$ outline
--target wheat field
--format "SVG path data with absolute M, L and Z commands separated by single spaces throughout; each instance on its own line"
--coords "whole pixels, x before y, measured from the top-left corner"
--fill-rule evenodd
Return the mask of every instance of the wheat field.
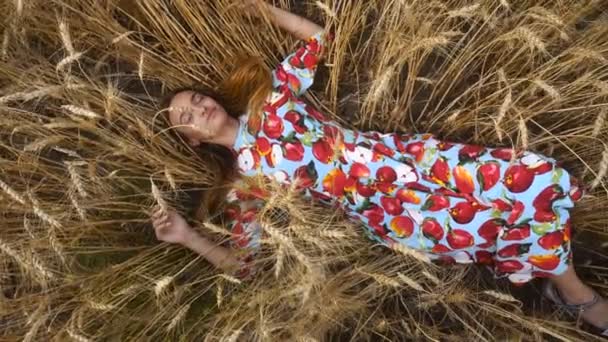
M 192 217 L 194 191 L 213 191 L 218 167 L 173 139 L 159 115 L 159 98 L 166 90 L 195 83 L 215 85 L 230 72 L 235 57 L 244 52 L 262 57 L 270 68 L 293 50 L 296 40 L 264 20 L 243 17 L 230 0 L 152 0 L 139 2 L 119 0 L 3 0 L 0 55 L 0 341 L 272 341 L 383 340 L 518 341 L 544 340 L 585 341 L 597 339 L 554 310 L 540 295 L 537 281 L 517 289 L 494 279 L 482 267 L 431 265 L 410 250 L 389 250 L 372 244 L 359 228 L 327 208 L 310 204 L 293 190 L 266 184 L 273 195 L 258 218 L 267 234 L 257 263 L 261 271 L 247 284 L 213 269 L 203 258 L 179 246 L 157 241 L 149 220 L 152 205 L 161 200 Z M 431 132 L 450 141 L 522 147 L 544 153 L 559 160 L 591 189 L 573 212 L 575 264 L 582 278 L 606 297 L 608 288 L 608 5 L 602 1 L 568 0 L 367 0 L 279 1 L 274 2 L 334 30 L 335 38 L 307 100 L 346 126 L 390 132 Z M 220 240 L 229 237 L 224 228 L 207 220 L 195 222 L 196 229 Z

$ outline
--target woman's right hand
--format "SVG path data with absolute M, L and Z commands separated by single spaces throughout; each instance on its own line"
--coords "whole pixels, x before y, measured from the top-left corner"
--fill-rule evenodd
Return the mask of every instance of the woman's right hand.
M 184 244 L 189 240 L 194 231 L 182 216 L 173 210 L 163 211 L 160 206 L 156 206 L 153 211 L 152 217 L 152 223 L 158 240 L 171 243 Z

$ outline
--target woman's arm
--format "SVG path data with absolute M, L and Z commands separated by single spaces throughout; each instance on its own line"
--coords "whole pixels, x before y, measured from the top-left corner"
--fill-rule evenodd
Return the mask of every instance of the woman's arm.
M 217 244 L 202 236 L 191 227 L 180 214 L 172 210 L 165 212 L 159 207 L 154 212 L 152 216 L 153 225 L 157 239 L 167 242 L 180 244 L 201 255 L 216 267 L 220 268 L 229 273 L 239 268 L 239 263 L 233 250 Z
M 217 244 L 204 237 L 197 232 L 191 229 L 182 245 L 204 257 L 207 260 L 216 267 L 221 269 L 228 273 L 232 273 L 239 268 L 239 263 L 234 254 L 235 254 L 233 250 Z

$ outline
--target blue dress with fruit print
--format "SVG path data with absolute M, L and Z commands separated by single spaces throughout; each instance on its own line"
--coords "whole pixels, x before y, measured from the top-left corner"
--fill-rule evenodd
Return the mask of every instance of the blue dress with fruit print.
M 240 117 L 240 127 L 233 147 L 241 174 L 245 176 L 264 175 L 286 185 L 296 181 L 304 195 L 341 207 L 350 218 L 362 223 L 368 236 L 387 247 L 402 244 L 427 254 L 431 259 L 462 263 L 474 262 L 490 266 L 498 277 L 505 276 L 514 283 L 524 283 L 533 278 L 560 274 L 566 270 L 571 259 L 569 210 L 582 195 L 582 189 L 574 178 L 551 158 L 528 151 L 508 148 L 494 148 L 439 140 L 433 134 L 387 133 L 351 130 L 328 118 L 302 100 L 301 96 L 311 86 L 317 68 L 330 37 L 326 31 L 321 31 L 306 40 L 273 71 L 274 90 L 267 100 L 261 114 L 248 113 Z M 243 257 L 243 272 L 249 274 L 251 270 L 245 267 L 255 254 L 262 229 L 254 221 L 256 208 L 263 204 L 263 198 L 245 200 L 236 189 L 228 197 L 229 226 L 232 230 L 234 246 L 252 251 Z

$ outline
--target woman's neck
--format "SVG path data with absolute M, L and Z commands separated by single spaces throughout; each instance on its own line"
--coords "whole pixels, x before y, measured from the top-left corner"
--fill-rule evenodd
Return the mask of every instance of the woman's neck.
M 223 129 L 224 134 L 218 137 L 215 143 L 222 145 L 228 148 L 232 149 L 235 143 L 238 136 L 240 125 L 240 121 L 232 117 L 228 117 L 227 124 L 224 130 Z

